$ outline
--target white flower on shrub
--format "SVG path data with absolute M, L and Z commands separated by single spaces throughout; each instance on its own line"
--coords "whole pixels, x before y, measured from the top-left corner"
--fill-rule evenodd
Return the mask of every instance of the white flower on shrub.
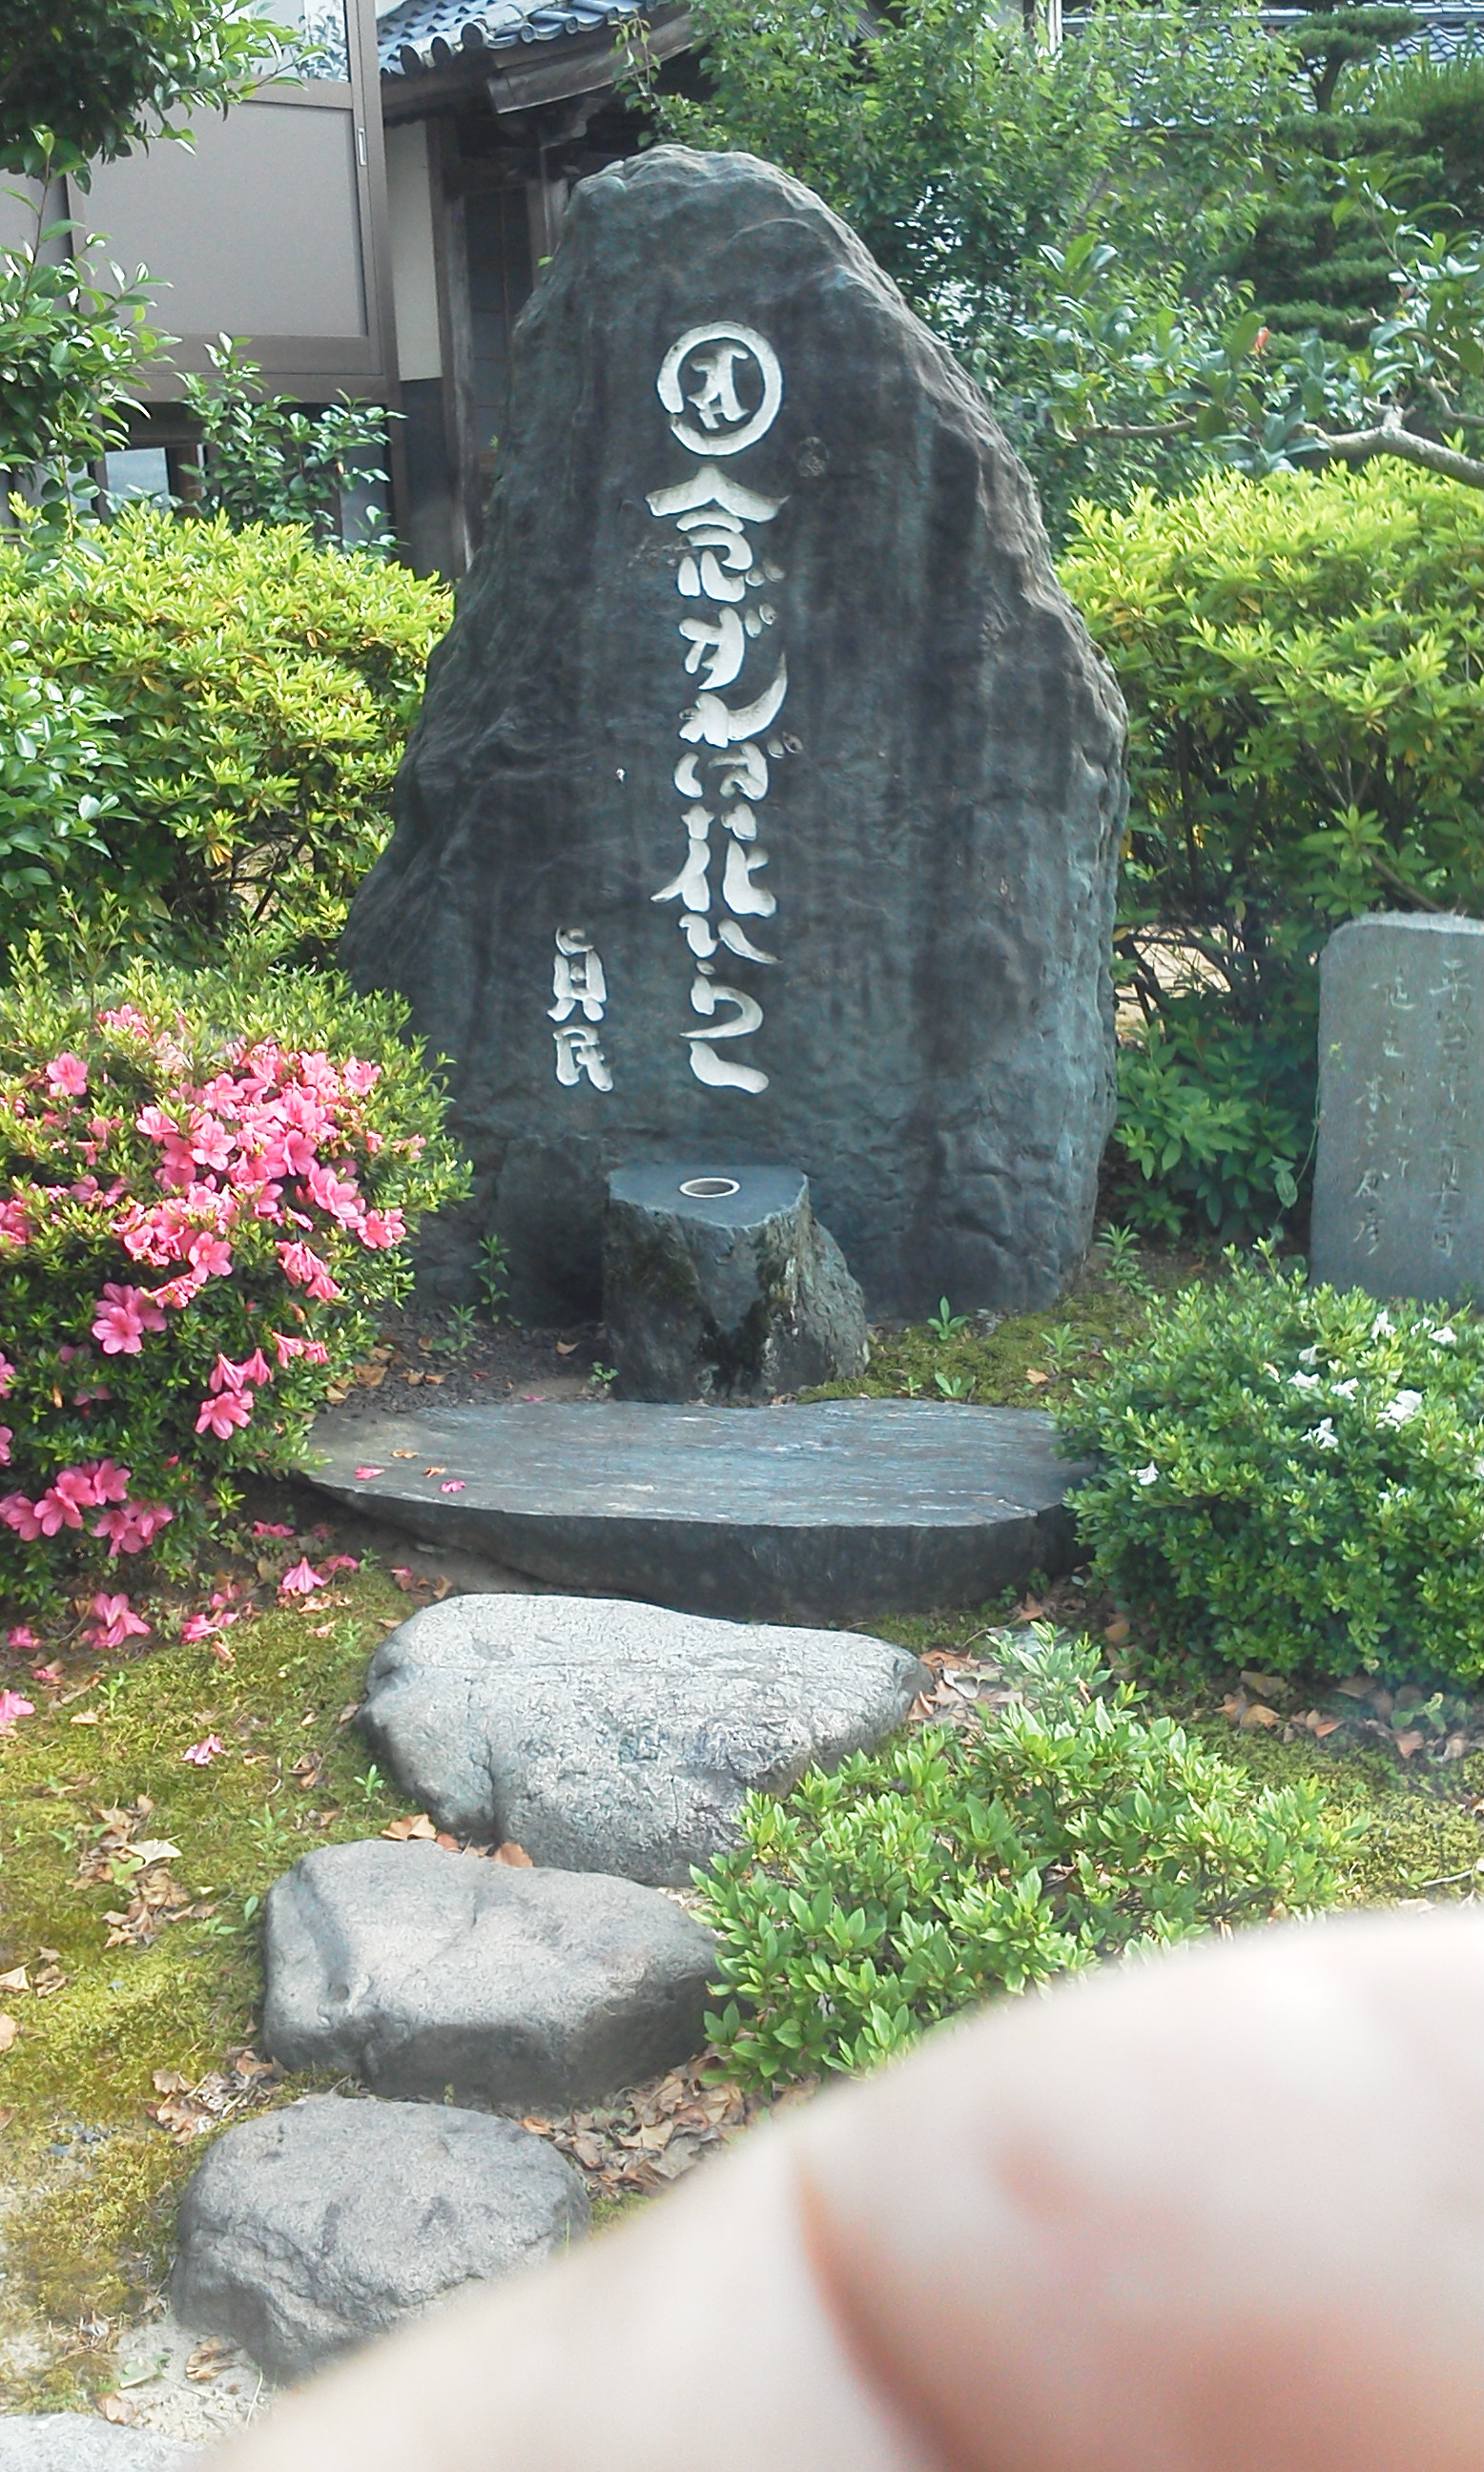
M 1156 1463 L 1151 1462 L 1142 1468 L 1135 1472 L 1136 1480 L 1139 1486 L 1146 1487 L 1158 1482 L 1160 1472 Z
M 1339 1443 L 1331 1419 L 1327 1416 L 1309 1433 L 1307 1438 L 1319 1447 L 1328 1450 L 1338 1449 Z
M 1422 1395 L 1418 1390 L 1405 1389 L 1399 1391 L 1395 1398 L 1378 1411 L 1377 1421 L 1394 1428 L 1401 1428 L 1413 1417 L 1423 1403 Z
M 1371 1337 L 1373 1342 L 1394 1334 L 1394 1324 L 1384 1308 L 1376 1316 L 1371 1327 Z
M 1432 1329 L 1430 1335 L 1435 1344 L 1442 1345 L 1456 1345 L 1456 1334 L 1450 1326 L 1446 1324 Z
M 1312 1391 L 1320 1387 L 1321 1376 L 1316 1372 L 1297 1372 L 1290 1377 L 1290 1386 L 1304 1391 Z
M 1298 1363 L 1302 1366 L 1311 1367 L 1316 1367 L 1319 1361 L 1320 1352 L 1317 1345 L 1312 1344 L 1299 1351 Z
M 1350 1400 L 1354 1398 L 1359 1384 L 1354 1376 L 1343 1381 L 1335 1381 L 1330 1384 L 1330 1395 Z

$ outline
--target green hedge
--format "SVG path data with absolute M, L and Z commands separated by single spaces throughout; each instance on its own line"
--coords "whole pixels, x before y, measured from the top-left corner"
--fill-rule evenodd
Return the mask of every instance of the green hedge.
M 51 559 L 35 556 L 24 541 L 0 544 L 0 947 L 71 902 L 85 916 L 108 895 L 160 957 L 186 962 L 212 956 L 233 927 L 271 920 L 290 930 L 305 955 L 323 955 L 338 932 L 351 890 L 377 855 L 388 831 L 391 780 L 419 701 L 426 655 L 451 615 L 447 593 L 394 565 L 320 549 L 293 526 L 231 532 L 224 520 L 185 524 L 149 506 L 136 506 Z
M 1172 1233 L 1206 1225 L 1234 1236 L 1270 1226 L 1303 1169 L 1313 1113 L 1318 950 L 1339 921 L 1375 908 L 1484 910 L 1484 500 L 1464 487 L 1388 462 L 1352 473 L 1213 476 L 1185 497 L 1160 503 L 1143 494 L 1123 513 L 1084 505 L 1060 572 L 1117 674 L 1130 708 L 1131 813 L 1120 900 L 1119 978 L 1158 1030 L 1127 1055 L 1113 1172 L 1124 1215 Z M 1214 1095 L 1209 1060 L 1224 1048 L 1233 1068 Z

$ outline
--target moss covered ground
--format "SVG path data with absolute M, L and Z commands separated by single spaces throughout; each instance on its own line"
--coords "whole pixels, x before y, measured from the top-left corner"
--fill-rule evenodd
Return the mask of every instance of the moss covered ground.
M 63 1605 L 37 1648 L 0 1652 L 0 1683 L 32 1699 L 36 1710 L 0 1734 L 0 2011 L 3 2130 L 6 2275 L 0 2287 L 0 2410 L 78 2403 L 112 2380 L 112 2337 L 159 2283 L 178 2196 L 216 2125 L 303 2089 L 301 2080 L 280 2087 L 254 2053 L 260 1902 L 275 1878 L 310 1846 L 378 1833 L 408 1807 L 373 1767 L 351 1719 L 371 1650 L 429 1592 L 367 1558 L 302 1601 L 280 1597 L 277 1580 L 306 1551 L 323 1570 L 332 1541 L 324 1533 L 253 1537 L 245 1524 L 239 1550 L 174 1609 L 151 1605 L 156 1634 L 127 1654 L 90 1655 L 81 1647 L 81 1609 Z M 1146 1667 L 1153 1697 L 1262 1782 L 1317 1772 L 1333 1803 L 1359 1825 L 1344 1893 L 1355 1904 L 1469 1894 L 1484 1853 L 1484 1749 L 1444 1760 L 1436 1743 L 1407 1761 L 1374 1708 L 1329 1695 L 1336 1723 L 1316 1737 L 1296 1696 L 1251 1724 L 1245 1685 L 1182 1676 Z M 1050 1314 L 880 1334 L 870 1375 L 848 1390 L 1022 1404 L 1061 1383 L 1136 1329 L 1143 1310 L 1137 1270 L 1106 1260 Z M 1065 1582 L 1029 1600 L 878 1627 L 917 1650 L 983 1656 L 995 1627 L 1041 1615 L 1090 1631 L 1138 1679 L 1140 1645 L 1116 1606 Z M 233 1621 L 192 1644 L 178 1635 L 190 1609 L 235 1590 Z M 213 1740 L 222 1747 L 200 1765 L 185 1754 Z

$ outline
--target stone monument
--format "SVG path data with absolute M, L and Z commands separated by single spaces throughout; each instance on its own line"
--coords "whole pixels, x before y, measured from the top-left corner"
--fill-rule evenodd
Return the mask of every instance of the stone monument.
M 432 1051 L 450 1058 L 458 1130 L 479 1172 L 474 1200 L 435 1233 L 423 1266 L 431 1287 L 454 1295 L 488 1226 L 506 1242 L 515 1311 L 538 1319 L 596 1311 L 606 1175 L 617 1168 L 685 1157 L 795 1162 L 875 1313 L 1045 1303 L 1086 1249 L 1114 1092 L 1108 954 L 1124 798 L 1122 701 L 1053 573 L 1032 487 L 975 389 L 847 228 L 809 190 L 754 157 L 660 148 L 577 185 L 559 247 L 515 331 L 508 415 L 484 544 L 430 668 L 425 707 L 398 778 L 394 840 L 356 897 L 342 949 L 358 986 L 400 989 Z
M 1312 1276 L 1340 1288 L 1361 1287 L 1377 1296 L 1454 1301 L 1469 1288 L 1484 1292 L 1484 923 L 1456 916 L 1377 914 L 1350 922 L 1331 936 L 1322 956 L 1319 1051 L 1319 1125 L 1310 1248 Z

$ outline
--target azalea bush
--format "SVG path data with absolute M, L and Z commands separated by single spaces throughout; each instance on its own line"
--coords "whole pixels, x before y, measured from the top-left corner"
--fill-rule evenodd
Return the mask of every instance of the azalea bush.
M 421 1214 L 464 1191 L 464 1173 L 443 1129 L 443 1096 L 399 1031 L 405 1015 L 395 1000 L 357 998 L 343 983 L 274 969 L 250 946 L 218 971 L 192 975 L 138 964 L 105 991 L 54 986 L 36 948 L 0 1003 L 0 1448 L 11 1489 L 0 1500 L 0 1584 L 23 1603 L 41 1602 L 64 1577 L 121 1572 L 150 1548 L 181 1568 L 213 1514 L 233 1504 L 235 1472 L 289 1470 L 326 1389 L 373 1337 L 372 1313 L 409 1286 L 408 1242 Z
M 1137 1947 L 1161 1947 L 1204 1930 L 1324 1906 L 1334 1898 L 1345 1835 L 1311 1780 L 1254 1793 L 1250 1779 L 1194 1743 L 1172 1720 L 1144 1715 L 1132 1686 L 1111 1681 L 1091 1645 L 1037 1626 L 1027 1640 L 996 1642 L 995 1655 L 1018 1675 L 1023 1697 L 966 1726 L 929 1725 L 872 1754 L 853 1754 L 832 1774 L 811 1771 L 784 1800 L 753 1794 L 743 1807 L 743 1845 L 697 1875 L 705 1917 L 718 1935 L 718 1987 L 725 2004 L 706 2029 L 730 2074 L 764 2087 L 821 2072 L 861 2070 L 902 2052 L 927 2027 L 999 1992 L 1017 1992 Z
M 1302 1270 L 1231 1258 L 1231 1276 L 1152 1303 L 1142 1335 L 1052 1406 L 1065 1450 L 1096 1459 L 1096 1473 L 1069 1497 L 1100 1581 L 1152 1623 L 1165 1643 L 1199 1664 L 1344 1678 L 1360 1670 L 1393 1679 L 1442 1678 L 1472 1685 L 1484 1676 L 1484 1327 L 1474 1314 L 1399 1305 L 1306 1283 Z
M 286 931 L 304 959 L 328 956 L 354 889 L 388 837 L 391 783 L 420 698 L 426 656 L 451 614 L 447 593 L 394 564 L 319 547 L 301 526 L 230 528 L 225 517 L 187 523 L 140 501 L 106 528 L 41 552 L 24 535 L 0 545 L 0 962 L 30 928 L 72 908 L 92 916 L 106 900 L 121 906 L 134 941 L 172 961 L 211 961 L 229 933 L 259 924 Z

